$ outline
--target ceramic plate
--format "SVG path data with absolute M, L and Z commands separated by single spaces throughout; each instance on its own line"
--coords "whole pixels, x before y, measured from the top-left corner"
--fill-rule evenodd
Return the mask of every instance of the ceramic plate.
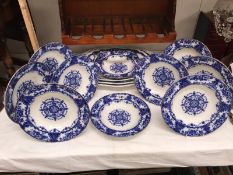
M 176 41 L 170 45 L 165 49 L 164 54 L 170 55 L 179 60 L 181 60 L 184 58 L 196 56 L 207 56 L 212 57 L 212 55 L 210 51 L 207 46 L 206 46 L 201 42 L 197 40 L 193 39 L 181 39 Z
M 100 76 L 99 79 L 99 81 L 110 82 L 114 83 L 123 82 L 129 82 L 130 80 L 130 82 L 134 81 L 134 78 L 133 77 L 129 78 L 115 79 L 110 78 L 106 78 L 102 76 Z
M 152 53 L 150 51 L 141 49 L 128 49 L 136 53 L 138 58 L 140 59 L 145 57 L 146 56 L 150 55 Z
M 183 64 L 176 59 L 170 56 L 162 54 L 153 54 L 148 57 L 147 57 L 143 60 L 138 62 L 135 67 L 135 86 L 145 99 L 149 100 L 148 101 L 157 105 L 161 105 L 162 100 L 163 96 L 168 88 L 176 81 L 188 75 L 188 73 Z
M 34 91 L 20 97 L 17 103 L 16 110 L 16 116 L 19 120 L 19 124 L 24 131 L 31 136 L 42 141 L 53 142 L 59 142 L 69 140 L 77 136 L 84 130 L 88 123 L 89 119 L 89 110 L 88 106 L 85 101 L 80 94 L 71 88 L 64 86 L 56 84 L 44 84 L 36 86 Z
M 108 83 L 99 81 L 99 85 L 102 86 L 116 87 L 120 87 L 133 86 L 134 88 L 134 82 L 119 83 L 115 84 L 117 83 Z
M 218 79 L 211 76 L 202 74 L 203 75 L 198 75 L 188 76 L 180 80 L 172 85 L 166 93 L 163 100 L 162 107 L 162 114 L 165 121 L 173 130 L 183 135 L 188 136 L 200 136 L 205 135 L 212 132 L 218 128 L 224 123 L 228 116 L 231 109 L 232 96 L 229 88 L 223 83 Z
M 125 137 L 134 135 L 146 128 L 150 121 L 151 115 L 150 110 L 146 103 L 139 98 L 133 95 L 124 93 L 115 93 L 103 97 L 96 102 L 93 106 L 91 112 L 91 119 L 94 126 L 102 132 L 108 135 L 119 137 Z
M 98 84 L 99 85 L 107 85 L 115 87 L 114 86 L 120 87 L 123 86 L 134 85 L 134 80 L 133 78 L 131 79 L 118 79 L 114 80 L 106 79 L 99 79 Z
M 138 55 L 138 58 L 144 58 L 144 57 L 149 55 L 154 54 L 154 52 L 149 50 L 140 49 L 136 49 L 134 50 L 140 54 L 136 54 Z
M 117 88 L 115 87 L 120 88 L 130 87 L 134 88 L 134 83 L 128 83 L 116 84 L 118 85 L 109 83 L 104 83 L 100 82 L 99 85 L 99 86 L 113 88 Z
M 99 52 L 104 52 L 104 51 L 106 52 L 112 49 L 96 49 L 94 50 L 90 50 L 83 53 L 81 54 L 87 56 L 94 61 L 98 56 Z M 139 49 L 121 49 L 119 50 L 125 51 L 129 51 L 134 52 L 137 56 L 139 58 L 143 58 L 148 55 L 152 53 L 151 51 Z M 115 48 L 113 49 L 118 49 L 116 48 Z
M 52 82 L 68 86 L 74 89 L 82 95 L 86 101 L 89 101 L 93 96 L 96 90 L 96 89 L 98 82 L 98 72 L 97 68 L 92 60 L 85 56 L 78 57 L 74 55 L 73 55 L 70 62 L 67 62 L 67 63 L 60 66 L 54 74 L 53 79 L 52 77 Z
M 41 62 L 43 63 L 48 67 L 51 72 L 53 72 L 63 63 L 71 58 L 72 51 L 66 46 L 60 43 L 54 42 L 50 43 L 49 43 L 43 46 L 37 51 L 33 54 L 29 61 L 30 62 Z
M 100 50 L 99 49 L 95 49 L 93 50 L 89 50 L 85 52 L 84 51 L 81 55 L 89 57 L 91 60 L 95 61 L 97 57 Z
M 40 63 L 29 63 L 20 68 L 12 77 L 7 86 L 5 94 L 4 103 L 7 115 L 8 115 L 10 119 L 17 123 L 17 118 L 15 118 L 15 109 L 16 103 L 19 97 L 23 94 L 27 93 L 32 89 L 34 85 L 38 84 L 47 83 L 49 82 L 51 77 L 47 67 L 44 64 Z
M 217 60 L 211 57 L 198 56 L 196 57 L 190 58 L 186 58 L 182 60 L 182 62 L 185 66 L 188 71 L 189 75 L 202 74 L 207 74 L 215 77 L 221 80 L 225 83 L 231 88 L 233 89 L 233 78 L 230 71 L 224 64 Z
M 106 78 L 102 76 L 100 76 L 100 79 L 106 81 L 115 82 L 128 81 L 134 80 L 134 78 L 133 77 L 127 78 L 118 79 L 110 78 Z
M 96 60 L 96 64 L 99 69 L 99 71 L 104 77 L 109 78 L 114 78 L 118 79 L 123 78 L 127 78 L 131 77 L 133 73 L 136 60 L 138 57 L 136 53 L 130 50 L 120 49 L 110 49 L 108 50 L 100 51 Z
M 116 83 L 115 84 L 129 82 L 134 82 L 134 79 L 123 79 L 120 81 L 116 81 L 103 79 L 99 79 L 99 82 L 114 83 L 112 84 Z

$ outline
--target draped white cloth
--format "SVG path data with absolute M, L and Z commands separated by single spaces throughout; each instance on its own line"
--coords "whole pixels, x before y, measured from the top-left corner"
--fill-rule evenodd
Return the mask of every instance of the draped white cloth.
M 9 172 L 17 171 L 50 172 L 67 172 L 110 169 L 121 168 L 147 168 L 185 166 L 202 166 L 233 165 L 233 127 L 229 119 L 218 129 L 214 132 L 208 135 L 200 137 L 185 137 L 176 133 L 167 126 L 162 117 L 160 107 L 147 103 L 151 110 L 152 118 L 147 128 L 140 133 L 132 137 L 124 138 L 115 138 L 106 135 L 97 130 L 90 121 L 87 127 L 81 135 L 69 141 L 57 143 L 46 143 L 35 139 L 26 134 L 19 126 L 11 121 L 7 116 L 4 109 L 0 113 L 0 171 Z M 115 92 L 127 92 L 138 96 L 142 98 L 138 93 L 134 86 L 126 88 L 111 88 L 107 88 L 99 87 L 94 97 L 89 104 L 91 108 L 96 100 L 105 95 Z

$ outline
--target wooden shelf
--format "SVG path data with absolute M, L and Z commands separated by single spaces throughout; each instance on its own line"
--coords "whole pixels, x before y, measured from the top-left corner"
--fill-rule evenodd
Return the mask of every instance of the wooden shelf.
M 63 43 L 71 45 L 82 44 L 116 44 L 139 43 L 151 43 L 170 42 L 176 40 L 176 33 L 174 29 L 174 20 L 172 17 L 174 12 L 171 9 L 174 5 L 175 0 L 163 0 L 163 2 L 156 0 L 148 0 L 144 1 L 140 0 L 135 0 L 136 4 L 131 0 L 108 0 L 108 2 L 103 0 L 85 0 L 87 1 L 79 0 L 60 0 L 60 10 L 62 25 L 62 39 Z M 124 7 L 124 3 L 128 4 L 129 8 L 128 11 Z M 166 14 L 171 11 L 173 12 L 168 15 L 168 14 Z M 169 5 L 171 8 L 165 8 Z M 101 10 L 97 11 L 96 12 L 96 8 Z M 131 7 L 135 4 L 135 8 Z M 104 8 L 109 9 L 104 11 Z

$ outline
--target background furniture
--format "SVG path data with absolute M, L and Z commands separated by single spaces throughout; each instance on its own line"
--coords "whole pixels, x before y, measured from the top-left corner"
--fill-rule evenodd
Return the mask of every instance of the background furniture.
M 85 44 L 116 44 L 139 43 L 151 43 L 170 42 L 175 40 L 176 36 L 174 23 L 176 6 L 176 0 L 146 0 L 148 1 L 140 0 L 88 0 L 59 0 L 59 7 L 62 29 L 62 40 L 64 44 L 76 45 Z
M 216 58 L 223 62 L 224 62 L 225 65 L 229 66 L 233 61 L 233 41 L 232 41 L 228 43 L 225 42 L 223 37 L 219 36 L 216 31 L 214 23 L 214 19 L 213 14 L 212 12 L 206 13 L 201 12 L 199 16 L 199 17 L 194 35 L 194 38 L 199 40 L 206 44 L 212 53 L 214 58 Z
M 19 6 L 17 1 L 13 0 L 4 0 L 0 1 L 0 60 L 2 60 L 5 66 L 6 72 L 9 78 L 14 74 L 15 70 L 14 64 L 15 65 L 21 66 L 27 63 L 24 61 L 18 58 L 11 57 L 9 53 L 6 45 L 6 41 L 7 39 L 11 39 L 19 41 L 23 41 L 27 49 L 29 56 L 32 55 L 33 52 L 30 40 L 29 39 L 23 20 Z

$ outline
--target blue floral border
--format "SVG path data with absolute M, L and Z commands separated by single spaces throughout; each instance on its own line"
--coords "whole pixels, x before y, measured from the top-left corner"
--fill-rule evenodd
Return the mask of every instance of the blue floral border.
M 116 48 L 111 48 L 112 49 L 117 50 L 121 50 L 135 52 L 133 53 L 137 54 L 137 56 L 139 59 L 149 55 L 151 54 L 146 51 L 138 49 L 132 49 Z M 108 49 L 100 49 L 92 51 L 91 50 L 84 53 L 85 54 L 82 54 L 87 56 L 94 61 L 95 61 L 98 56 L 99 52 L 106 52 L 110 50 L 110 49 L 109 47 Z
M 13 99 L 13 92 L 15 87 L 17 83 L 20 79 L 22 77 L 29 72 L 35 71 L 38 72 L 39 75 L 44 76 L 44 80 L 43 78 L 44 83 L 48 83 L 50 81 L 51 77 L 51 76 L 48 69 L 44 64 L 37 62 L 35 63 L 29 63 L 20 68 L 12 77 L 10 81 L 7 86 L 4 98 L 4 104 L 6 112 L 9 118 L 16 123 L 18 123 L 18 120 L 16 116 L 15 118 L 15 108 L 13 104 L 12 97 Z
M 197 40 L 193 39 L 181 39 L 179 40 L 178 40 L 174 42 L 167 47 L 165 48 L 164 53 L 165 54 L 172 56 L 174 55 L 175 51 L 177 51 L 183 48 L 192 48 L 194 49 L 201 54 L 201 55 L 206 56 L 212 57 L 212 55 L 210 51 L 206 45 L 205 45 L 201 42 Z M 181 61 L 183 59 L 182 57 Z
M 78 64 L 85 66 L 90 76 L 89 75 L 89 80 L 90 84 L 87 87 L 87 93 L 83 96 L 86 101 L 88 102 L 93 96 L 95 94 L 98 83 L 99 76 L 97 67 L 96 66 L 94 62 L 86 56 L 80 56 L 72 55 L 71 60 L 70 62 L 66 62 L 66 64 L 62 64 L 55 72 L 53 77 L 52 78 L 51 82 L 56 83 L 58 83 L 60 78 L 60 77 L 64 71 L 68 68 L 73 65 Z
M 35 62 L 39 61 L 38 60 L 45 52 L 50 51 L 58 51 L 63 54 L 65 55 L 65 61 L 62 63 L 69 61 L 71 58 L 72 53 L 71 49 L 67 46 L 61 43 L 57 42 L 50 42 L 52 43 L 48 43 L 41 47 L 33 54 L 29 60 L 29 63 Z M 62 65 L 62 64 L 63 63 L 59 64 Z
M 91 110 L 91 120 L 93 124 L 97 129 L 106 134 L 109 135 L 117 137 L 125 137 L 132 136 L 140 132 L 144 129 L 146 128 L 150 121 L 151 115 L 151 114 L 150 110 L 148 106 L 144 101 L 137 97 L 133 95 L 125 93 L 116 93 L 108 95 L 107 95 L 96 101 Z M 122 101 L 126 103 L 133 104 L 134 107 L 139 109 L 140 113 L 139 112 L 140 118 L 140 119 L 138 123 L 134 128 L 127 130 L 123 131 L 119 131 L 109 128 L 102 123 L 101 120 L 101 116 L 100 114 L 106 105 L 108 105 L 113 102 L 119 102 Z
M 88 106 L 86 102 L 80 94 L 74 90 L 68 87 L 62 85 L 54 84 L 44 84 L 36 86 L 35 86 L 33 91 L 31 91 L 28 95 L 24 95 L 20 97 L 17 103 L 16 108 L 16 116 L 18 119 L 20 127 L 28 134 L 33 137 L 42 141 L 51 142 L 58 142 L 70 140 L 80 134 L 86 127 L 89 121 L 89 117 L 90 113 Z M 73 99 L 74 103 L 78 106 L 79 110 L 77 114 L 77 119 L 73 122 L 71 126 L 65 128 L 60 131 L 59 130 L 55 128 L 51 130 L 47 130 L 42 126 L 37 126 L 37 125 L 33 119 L 33 116 L 30 115 L 30 106 L 33 102 L 37 96 L 45 94 L 47 92 L 61 92 L 61 93 L 66 95 Z
M 111 49 L 103 50 L 99 51 L 98 55 L 95 61 L 96 64 L 99 70 L 99 71 L 104 77 L 109 78 L 121 79 L 122 78 L 128 78 L 132 76 L 134 71 L 134 67 L 132 71 L 122 74 L 114 74 L 106 72 L 102 67 L 102 64 L 104 60 L 107 60 L 110 55 L 116 55 L 125 56 L 133 62 L 133 65 L 139 59 L 137 54 L 134 51 L 126 49 L 118 49 L 115 48 Z
M 221 74 L 223 78 L 225 83 L 232 89 L 232 93 L 233 91 L 233 78 L 231 73 L 229 69 L 222 63 L 216 59 L 211 57 L 199 56 L 195 56 L 197 57 L 187 58 L 183 59 L 182 62 L 183 63 L 187 70 L 189 70 L 189 69 L 199 65 L 206 65 L 211 67 L 217 71 Z
M 185 136 L 200 136 L 205 135 L 212 132 L 221 126 L 225 121 L 228 117 L 230 110 L 231 110 L 232 94 L 229 88 L 223 83 L 219 80 L 211 76 L 202 74 L 203 75 L 198 75 L 188 76 L 178 81 L 171 86 L 166 93 L 163 100 L 161 107 L 162 115 L 164 119 L 168 126 L 176 132 L 181 134 Z M 182 89 L 190 85 L 194 85 L 195 84 L 200 85 L 204 85 L 211 89 L 211 90 L 215 91 L 216 96 L 219 101 L 217 105 L 217 112 L 212 114 L 210 120 L 204 121 L 197 125 L 193 124 L 186 125 L 182 120 L 177 120 L 175 115 L 172 110 L 173 99 L 178 92 Z
M 150 89 L 146 87 L 146 84 L 144 79 L 145 75 L 145 70 L 149 67 L 150 63 L 164 62 L 169 64 L 176 68 L 179 73 L 180 77 L 182 78 L 188 75 L 188 73 L 186 69 L 182 63 L 176 59 L 168 55 L 162 54 L 152 54 L 144 59 L 139 61 L 138 62 L 135 67 L 135 71 L 134 75 L 135 81 L 135 85 L 137 89 L 144 98 L 150 102 L 157 105 L 161 105 L 162 100 L 163 96 L 162 98 L 159 94 L 153 94 Z

